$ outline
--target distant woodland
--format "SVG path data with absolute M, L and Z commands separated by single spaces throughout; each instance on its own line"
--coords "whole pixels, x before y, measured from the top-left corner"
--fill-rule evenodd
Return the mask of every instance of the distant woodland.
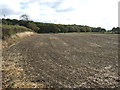
M 81 33 L 82 32 L 101 33 L 109 33 L 116 34 L 120 34 L 120 28 L 118 27 L 114 28 L 116 27 L 113 27 L 112 30 L 107 30 L 103 28 L 99 27 L 92 27 L 84 25 L 75 25 L 77 24 L 70 25 L 60 24 L 48 23 L 36 22 L 28 20 L 24 20 L 10 19 L 2 19 L 2 25 L 3 25 L 2 29 L 3 37 L 2 37 L 3 39 L 5 35 L 9 35 L 8 36 L 15 33 L 20 32 L 27 31 L 25 30 L 32 31 L 38 33 L 68 33 L 77 32 Z

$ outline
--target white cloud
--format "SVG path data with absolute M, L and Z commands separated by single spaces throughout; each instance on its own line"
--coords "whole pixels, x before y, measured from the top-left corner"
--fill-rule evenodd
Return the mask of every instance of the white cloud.
M 32 20 L 34 20 L 42 22 L 42 21 L 47 22 L 59 23 L 68 24 L 72 24 L 87 25 L 96 27 L 100 27 L 98 26 L 108 29 L 112 29 L 112 27 L 117 27 L 118 25 L 118 1 L 120 0 L 0 0 L 0 9 L 4 5 L 8 6 L 3 8 L 6 8 L 12 12 L 15 12 L 10 14 L 5 17 L 11 18 L 15 18 L 19 19 L 20 15 L 24 14 L 25 13 L 29 15 Z M 1 16 L 3 17 L 3 12 Z

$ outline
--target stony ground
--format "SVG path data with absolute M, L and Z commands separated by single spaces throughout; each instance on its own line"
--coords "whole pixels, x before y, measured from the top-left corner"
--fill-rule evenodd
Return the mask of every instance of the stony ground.
M 118 35 L 112 34 L 79 34 L 75 33 L 71 34 L 72 33 L 68 34 L 45 34 L 35 35 L 25 39 L 18 43 L 8 48 L 3 50 L 3 69 L 2 67 L 3 75 L 3 87 L 24 88 L 78 88 L 112 88 L 117 87 L 120 80 L 119 81 L 118 70 Z

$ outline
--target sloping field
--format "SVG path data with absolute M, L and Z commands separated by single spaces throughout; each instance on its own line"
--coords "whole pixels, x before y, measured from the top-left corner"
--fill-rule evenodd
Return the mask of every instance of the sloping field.
M 15 87 L 26 88 L 36 88 L 40 87 L 40 88 L 44 87 L 51 88 L 51 87 L 56 88 L 92 88 L 98 87 L 107 88 L 117 87 L 119 82 L 118 75 L 118 35 L 116 34 L 80 34 L 74 33 L 72 34 L 45 34 L 35 35 L 23 40 L 15 45 L 11 47 L 4 50 L 3 51 L 3 87 L 12 87 L 17 88 Z

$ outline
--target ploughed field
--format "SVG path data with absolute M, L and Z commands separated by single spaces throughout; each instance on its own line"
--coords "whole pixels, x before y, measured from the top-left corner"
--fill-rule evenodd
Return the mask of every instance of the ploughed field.
M 81 88 L 79 87 L 86 88 L 101 88 L 99 87 L 106 88 L 117 87 L 119 82 L 118 73 L 118 35 L 116 34 L 84 34 L 74 33 L 70 33 L 68 34 L 43 34 L 35 35 L 25 39 L 14 45 L 4 50 L 3 51 L 3 86 L 8 87 L 12 86 L 13 84 L 13 87 L 21 87 L 19 88 L 25 87 L 23 84 L 26 84 L 26 87 L 34 87 L 36 88 L 40 87 L 57 88 Z

